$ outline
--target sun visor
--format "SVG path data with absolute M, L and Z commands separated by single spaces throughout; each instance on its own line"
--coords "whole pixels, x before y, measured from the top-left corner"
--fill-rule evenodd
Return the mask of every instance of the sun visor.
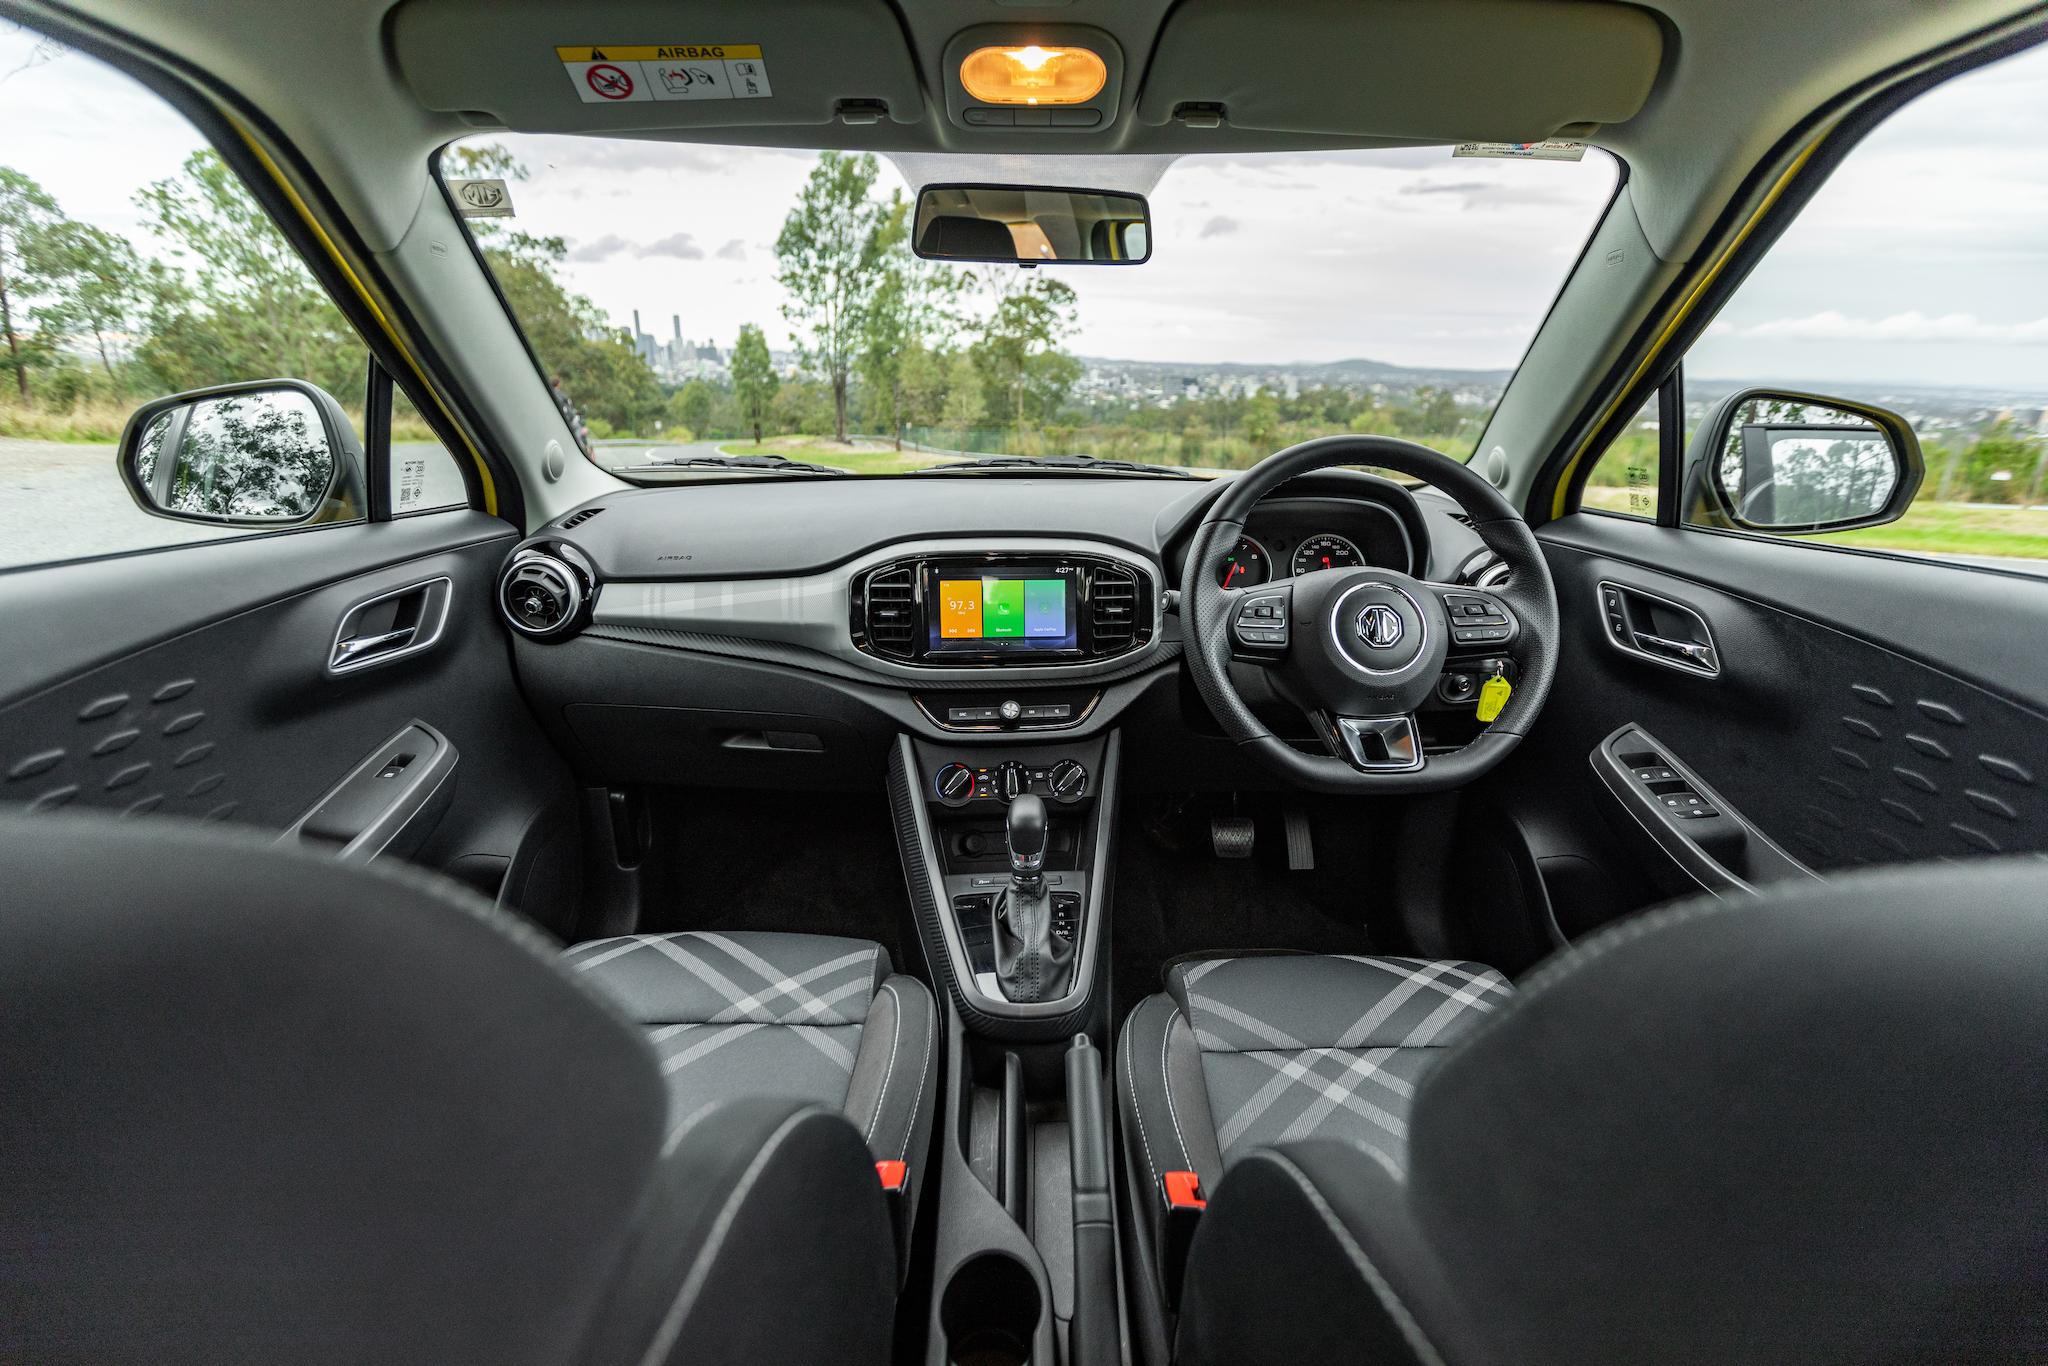
M 399 70 L 425 107 L 532 132 L 597 133 L 745 126 L 825 125 L 834 121 L 918 123 L 924 115 L 922 98 L 907 40 L 893 10 L 881 0 L 726 0 L 722 3 L 565 5 L 555 0 L 403 0 L 391 19 L 392 45 Z
M 1239 0 L 1184 0 L 1169 14 L 1144 79 L 1136 116 L 1150 126 L 1182 118 L 1199 126 L 1218 117 L 1231 129 L 1443 142 L 1490 140 L 1528 142 L 1626 120 L 1642 108 L 1658 73 L 1662 47 L 1661 28 L 1648 13 L 1632 6 L 1588 0 L 1293 0 L 1287 5 L 1248 5 Z

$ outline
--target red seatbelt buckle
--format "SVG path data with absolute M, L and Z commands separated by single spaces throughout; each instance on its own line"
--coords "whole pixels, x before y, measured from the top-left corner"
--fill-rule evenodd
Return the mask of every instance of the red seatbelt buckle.
M 897 1250 L 899 1273 L 906 1263 L 910 1234 L 907 1161 L 903 1160 L 879 1160 L 875 1164 L 879 1182 L 883 1191 Z
M 1189 1250 L 1206 1201 L 1198 1174 L 1192 1171 L 1177 1170 L 1161 1173 L 1160 1184 L 1164 1200 L 1161 1264 L 1167 1307 L 1177 1309 Z
M 900 1160 L 883 1160 L 875 1163 L 880 1183 L 885 1191 L 893 1195 L 900 1196 L 905 1193 L 907 1185 L 907 1162 Z

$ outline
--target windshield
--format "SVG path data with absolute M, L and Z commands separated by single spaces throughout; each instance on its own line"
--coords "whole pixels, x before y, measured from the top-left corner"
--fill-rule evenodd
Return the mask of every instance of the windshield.
M 1152 259 L 1140 266 L 960 266 L 916 259 L 906 229 L 920 183 L 1052 179 L 981 158 L 918 156 L 912 172 L 871 155 L 504 134 L 450 147 L 441 168 L 462 202 L 465 179 L 504 180 L 473 192 L 494 215 L 467 221 L 589 458 L 630 480 L 770 472 L 908 475 L 990 456 L 1050 459 L 1081 468 L 1104 459 L 1202 473 L 1241 468 L 1300 439 L 1342 432 L 1399 434 L 1464 459 L 1616 185 L 1615 162 L 1592 149 L 1580 161 L 1453 157 L 1451 149 L 1189 157 L 1114 170 L 1150 196 Z

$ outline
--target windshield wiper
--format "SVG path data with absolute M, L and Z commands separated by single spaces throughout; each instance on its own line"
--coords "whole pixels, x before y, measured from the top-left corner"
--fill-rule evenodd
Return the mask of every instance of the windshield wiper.
M 651 461 L 634 469 L 715 468 L 764 470 L 779 473 L 813 474 L 843 476 L 851 473 L 842 468 L 809 462 L 792 460 L 776 454 L 751 455 L 691 455 Z
M 1186 470 L 1164 465 L 1080 455 L 1043 456 L 993 455 L 931 467 L 930 472 L 984 468 L 1039 468 L 1076 469 L 1100 472 L 1138 473 L 1163 477 L 1190 479 L 1199 477 Z

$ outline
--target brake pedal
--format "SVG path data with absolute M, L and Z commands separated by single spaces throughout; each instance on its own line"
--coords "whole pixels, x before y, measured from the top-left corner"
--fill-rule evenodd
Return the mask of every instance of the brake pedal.
M 1288 866 L 1291 871 L 1307 871 L 1315 868 L 1311 825 L 1304 809 L 1291 803 L 1284 807 L 1284 820 L 1287 848 Z
M 1231 815 L 1227 816 L 1212 816 L 1210 823 L 1212 844 L 1216 856 L 1220 859 L 1249 859 L 1254 850 L 1255 830 L 1254 820 L 1247 816 Z

